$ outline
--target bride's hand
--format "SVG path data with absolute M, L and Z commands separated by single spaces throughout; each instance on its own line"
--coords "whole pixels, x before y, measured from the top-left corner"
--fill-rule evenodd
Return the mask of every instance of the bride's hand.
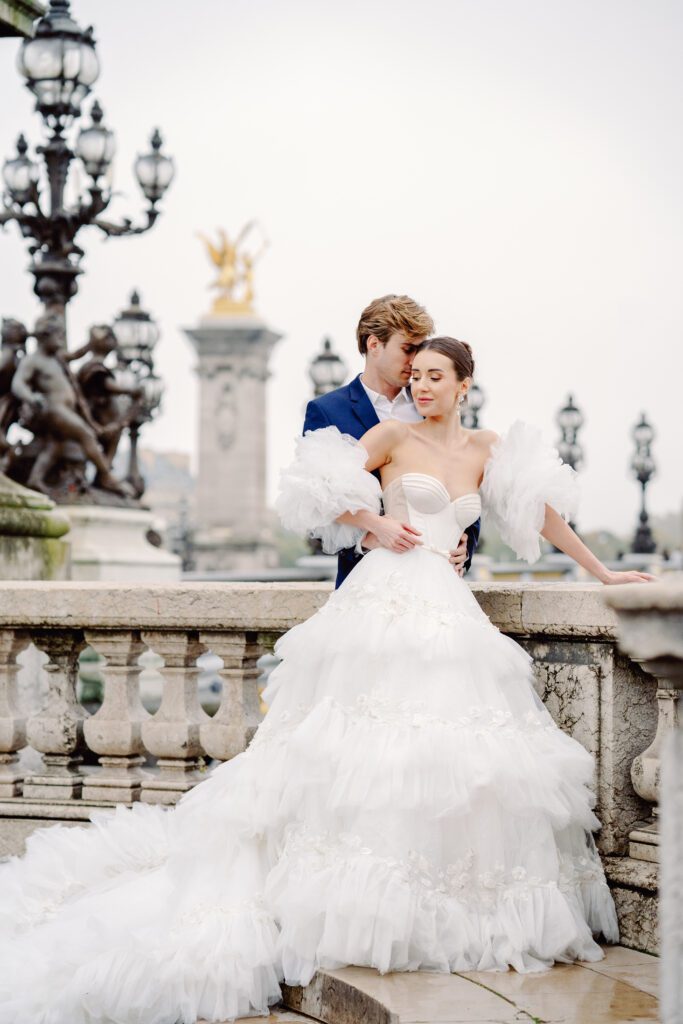
M 632 583 L 639 583 L 656 582 L 656 577 L 648 573 L 635 571 L 608 571 L 605 576 L 601 578 L 601 582 L 606 585 L 616 585 Z
M 422 543 L 420 539 L 421 533 L 409 524 L 401 522 L 389 516 L 378 517 L 378 522 L 374 524 L 371 531 L 377 539 L 379 546 L 383 547 L 398 553 L 403 553 L 411 550 Z

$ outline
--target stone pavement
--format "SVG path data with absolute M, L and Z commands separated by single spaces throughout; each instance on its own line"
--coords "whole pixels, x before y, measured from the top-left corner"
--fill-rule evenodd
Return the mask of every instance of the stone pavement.
M 448 975 L 424 972 L 382 975 L 367 969 L 350 967 L 337 971 L 319 972 L 307 989 L 286 989 L 286 998 L 291 1010 L 275 1009 L 268 1020 L 272 1024 L 303 1023 L 311 1018 L 330 1024 L 498 1024 L 638 1024 L 659 1021 L 657 1000 L 658 958 L 621 947 L 607 947 L 605 959 L 597 964 L 556 965 L 551 971 L 540 974 L 494 973 L 489 972 Z

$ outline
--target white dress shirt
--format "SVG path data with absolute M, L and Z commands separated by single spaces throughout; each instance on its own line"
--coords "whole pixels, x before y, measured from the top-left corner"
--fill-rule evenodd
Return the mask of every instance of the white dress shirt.
M 419 422 L 423 420 L 406 388 L 402 388 L 393 401 L 384 395 L 375 391 L 366 385 L 361 375 L 360 381 L 373 407 L 380 422 L 390 419 L 399 420 L 403 422 Z

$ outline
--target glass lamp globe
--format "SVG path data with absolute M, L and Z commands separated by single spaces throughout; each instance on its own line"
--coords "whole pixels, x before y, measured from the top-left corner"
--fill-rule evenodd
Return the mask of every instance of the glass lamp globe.
M 484 393 L 478 384 L 473 382 L 467 394 L 466 400 L 468 409 L 474 414 L 478 413 L 483 407 L 485 400 Z
M 566 406 L 560 409 L 557 419 L 558 424 L 563 432 L 575 434 L 580 429 L 584 422 L 582 412 L 574 405 L 573 396 L 569 394 Z
M 95 181 L 108 170 L 115 153 L 116 147 L 114 133 L 102 124 L 103 112 L 97 100 L 91 109 L 92 125 L 80 131 L 76 141 L 76 152 L 82 161 L 87 172 Z
M 160 406 L 163 394 L 163 386 L 162 381 L 153 373 L 139 380 L 144 392 L 144 406 L 147 413 L 150 418 Z
M 633 429 L 633 437 L 637 445 L 645 447 L 651 444 L 654 438 L 655 434 L 654 430 L 647 420 L 645 414 L 643 413 L 639 422 Z
M 54 118 L 58 121 L 79 114 L 81 104 L 99 75 L 99 65 L 92 28 L 82 30 L 70 15 L 68 0 L 51 0 L 48 12 L 37 24 L 34 36 L 24 41 L 17 57 L 18 70 L 26 78 L 26 84 L 36 97 L 36 107 L 45 119 Z
M 159 338 L 160 334 L 158 326 L 149 313 L 141 307 L 139 294 L 135 291 L 131 294 L 130 306 L 117 317 L 112 326 L 118 345 L 121 360 L 125 363 L 139 361 L 149 364 L 151 360 L 153 350 Z
M 153 205 L 159 201 L 169 186 L 174 176 L 175 168 L 173 159 L 161 153 L 162 139 L 158 129 L 155 129 L 151 139 L 152 152 L 138 157 L 134 165 L 135 173 L 143 193 Z
M 339 356 L 333 351 L 331 338 L 324 338 L 322 350 L 312 362 L 309 368 L 309 375 L 317 391 L 325 392 L 336 389 L 342 385 L 346 377 L 346 366 Z
M 26 155 L 28 148 L 25 138 L 22 133 L 17 142 L 18 155 L 13 159 L 5 161 L 3 168 L 3 178 L 8 191 L 12 199 L 21 206 L 37 197 L 37 188 L 40 172 L 38 165 Z

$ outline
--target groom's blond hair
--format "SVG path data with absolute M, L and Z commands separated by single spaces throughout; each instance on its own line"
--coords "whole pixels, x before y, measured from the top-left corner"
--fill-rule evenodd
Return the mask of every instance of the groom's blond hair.
M 385 346 L 393 333 L 404 333 L 407 338 L 419 344 L 434 331 L 434 323 L 424 307 L 408 296 L 390 294 L 373 300 L 362 312 L 356 331 L 359 351 L 362 355 L 366 355 L 368 338 L 373 334 Z

